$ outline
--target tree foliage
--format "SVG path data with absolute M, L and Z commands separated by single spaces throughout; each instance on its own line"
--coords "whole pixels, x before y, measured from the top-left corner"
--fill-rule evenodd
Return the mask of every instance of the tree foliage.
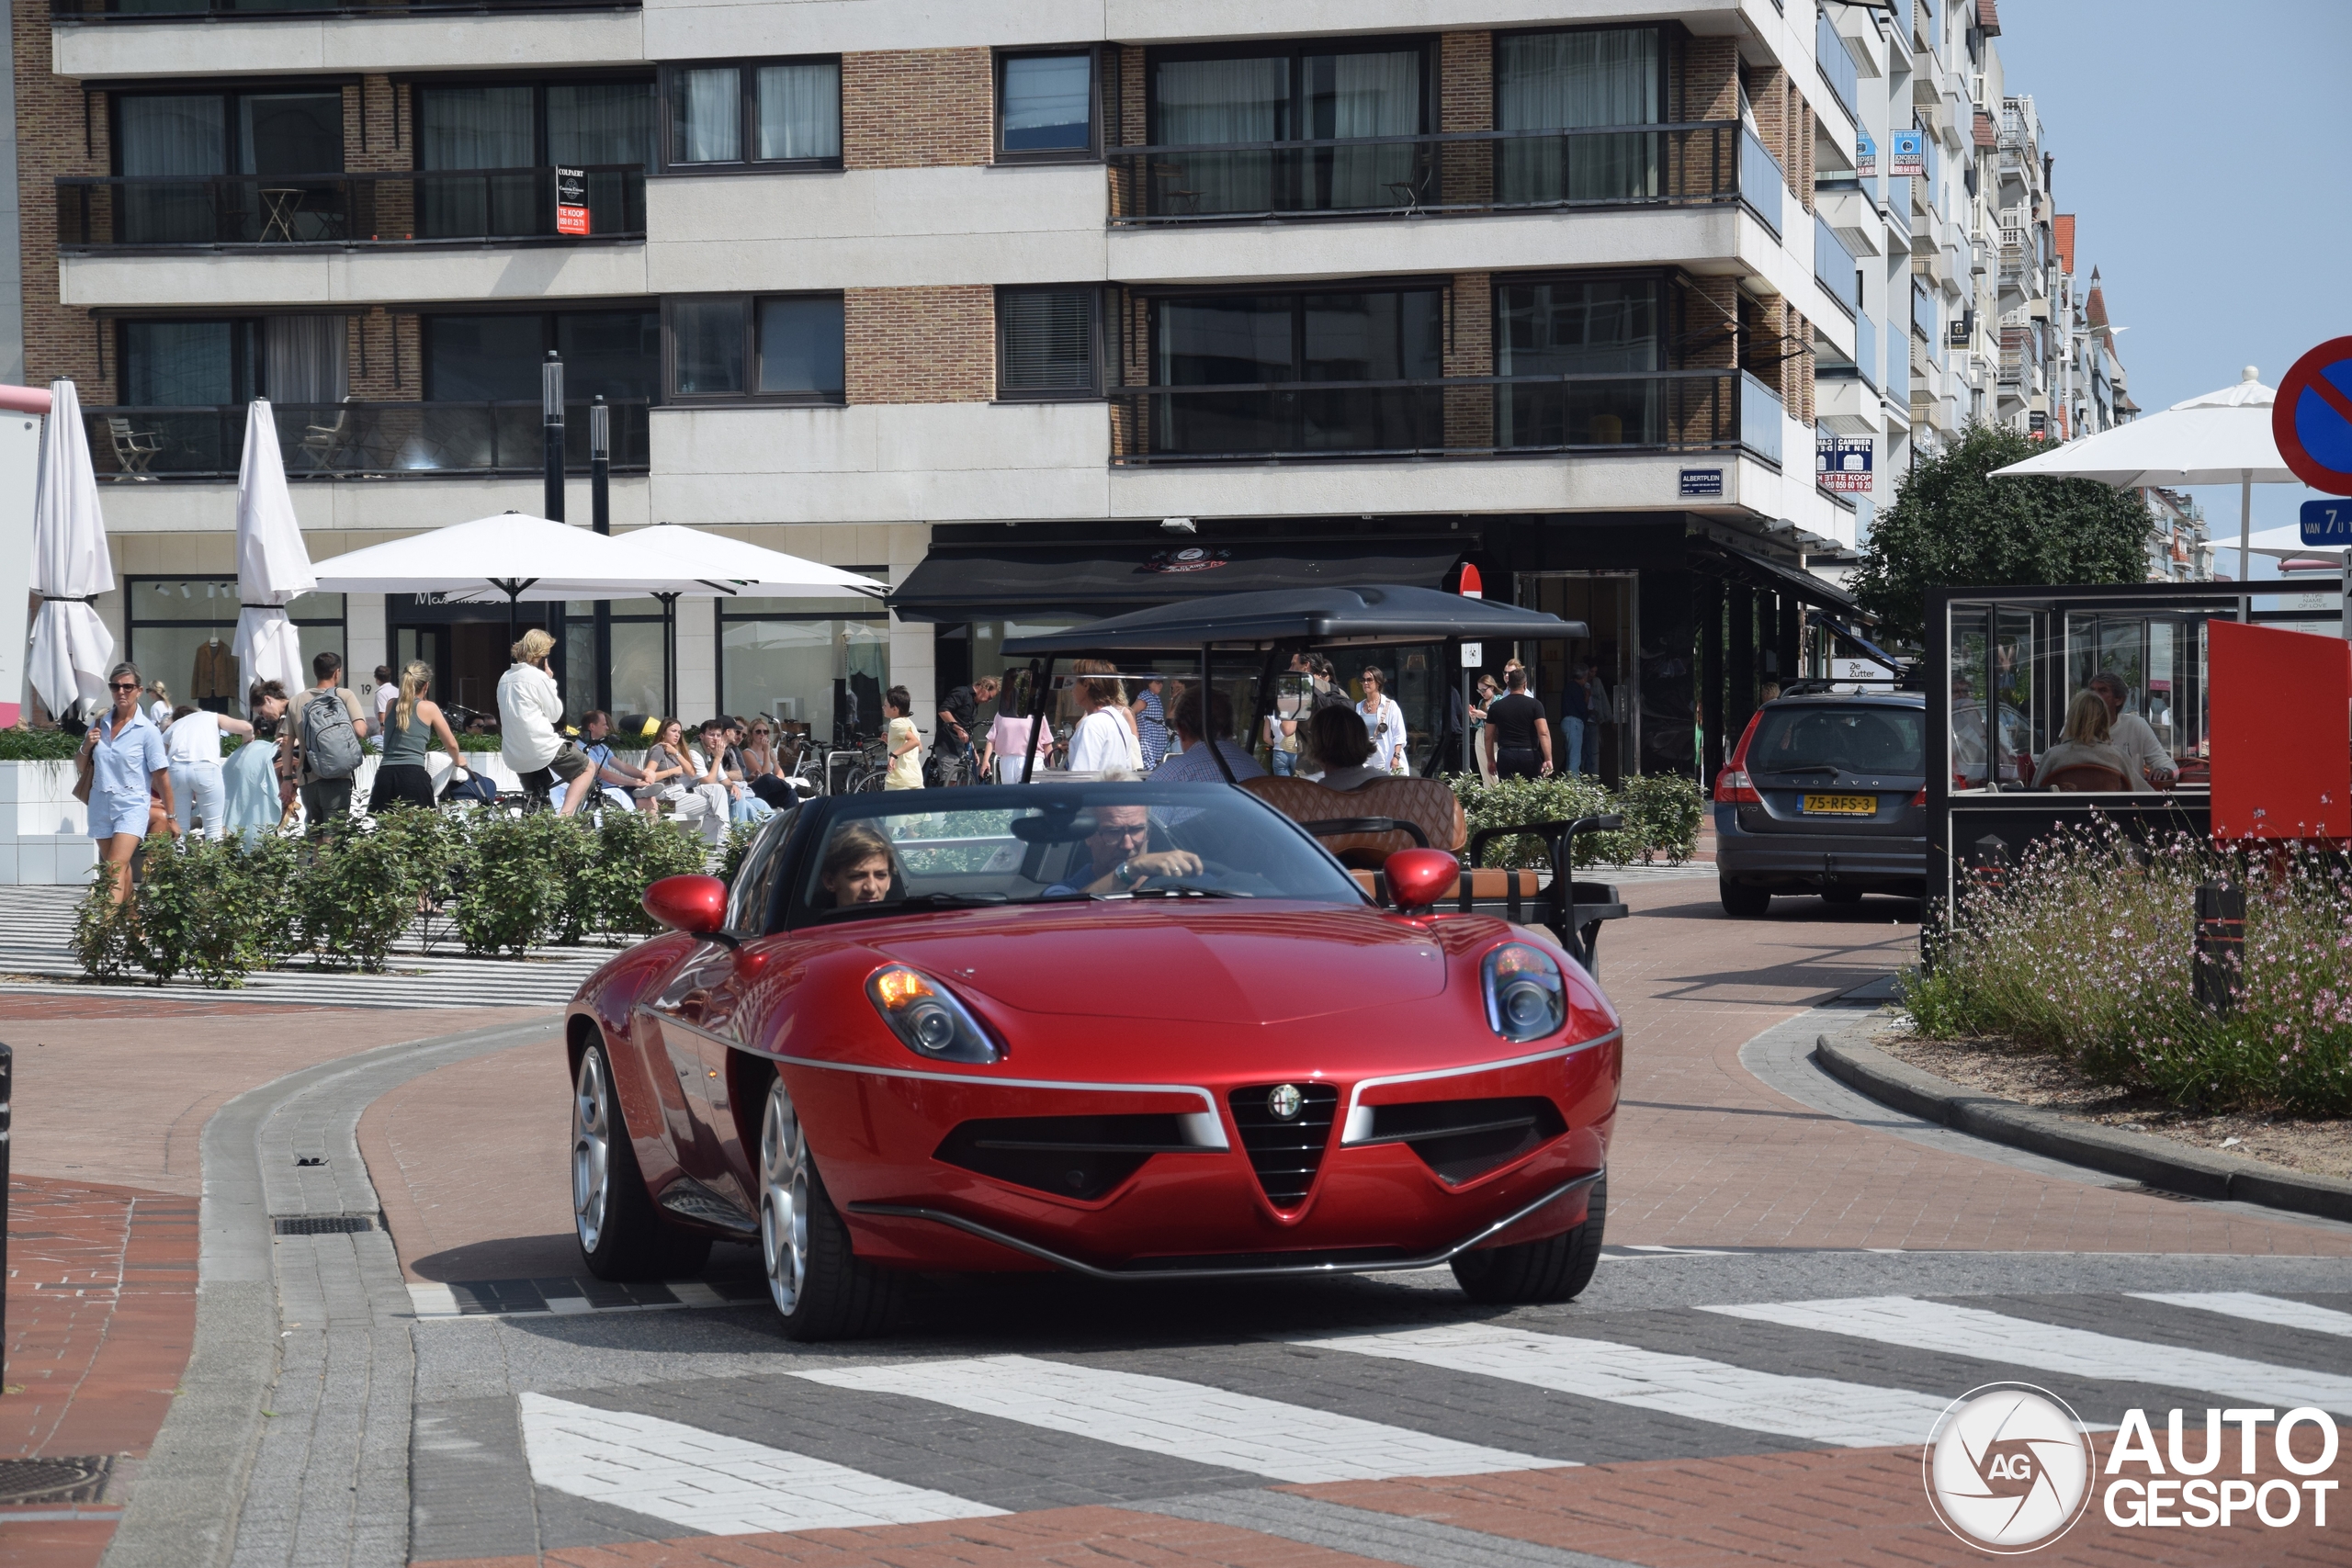
M 1888 637 L 1917 646 L 1925 641 L 1925 593 L 1930 587 L 2132 582 L 2143 580 L 2152 522 L 2139 494 L 2086 479 L 1995 479 L 1991 472 L 2049 448 L 2004 427 L 1973 422 L 1942 455 L 1918 463 L 1901 482 L 1894 504 L 1874 523 L 1850 590 L 1863 608 L 1878 617 Z

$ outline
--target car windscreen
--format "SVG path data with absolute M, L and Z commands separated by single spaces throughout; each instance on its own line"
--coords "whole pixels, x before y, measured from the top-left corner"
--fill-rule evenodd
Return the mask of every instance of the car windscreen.
M 1924 712 L 1919 708 L 1859 705 L 1793 705 L 1764 709 L 1747 752 L 1746 768 L 1752 774 L 1812 773 L 1826 778 L 1833 773 L 1871 776 L 1924 776 Z
M 797 920 L 827 920 L 910 910 L 1098 899 L 1297 899 L 1361 905 L 1365 897 L 1347 873 L 1285 819 L 1233 786 L 1110 784 L 1090 786 L 1016 786 L 893 792 L 840 801 L 811 844 L 796 889 Z

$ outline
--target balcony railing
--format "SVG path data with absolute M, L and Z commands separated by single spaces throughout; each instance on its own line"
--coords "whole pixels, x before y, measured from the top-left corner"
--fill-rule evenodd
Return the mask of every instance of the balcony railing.
M 1858 313 L 1856 320 L 1857 329 L 1856 362 L 1862 379 L 1875 389 L 1882 383 L 1882 373 L 1878 344 L 1877 327 L 1874 319 L 1867 313 Z
M 57 181 L 59 245 L 63 248 L 143 246 L 182 247 L 345 245 L 442 242 L 481 243 L 558 238 L 553 168 L 287 175 L 61 177 Z M 587 165 L 589 239 L 642 239 L 645 230 L 644 173 L 641 164 Z
M 1785 210 L 1793 198 L 1780 163 L 1754 133 L 1742 130 L 1740 139 L 1739 191 L 1742 200 L 1766 225 L 1777 238 L 1785 233 Z
M 345 402 L 272 405 L 288 479 L 415 477 L 436 475 L 534 475 L 545 472 L 542 404 L 535 400 L 507 402 Z M 234 479 L 238 475 L 249 405 L 93 408 L 85 409 L 93 463 L 100 478 L 122 481 Z M 611 400 L 611 466 L 616 472 L 645 471 L 649 462 L 647 400 Z M 567 403 L 567 467 L 584 473 L 588 467 L 588 402 Z
M 201 20 L 277 19 L 324 17 L 485 14 L 640 9 L 641 0 L 51 0 L 51 21 L 65 25 Z
M 1860 315 L 1860 288 L 1856 259 L 1826 219 L 1815 213 L 1814 275 L 1851 317 Z
M 1703 204 L 1729 201 L 1740 195 L 1743 172 L 1736 144 L 1741 130 L 1735 120 L 1532 131 L 1483 131 L 1126 148 L 1110 153 L 1114 226 L 1260 219 L 1487 212 L 1528 209 Z
M 1730 369 L 1155 386 L 1112 390 L 1115 465 L 1327 459 L 1421 458 L 1572 453 L 1730 451 L 1745 446 L 1778 461 L 1781 404 L 1753 378 Z
M 1821 74 L 1850 118 L 1858 118 L 1859 76 L 1857 66 L 1825 9 L 1816 13 L 1816 57 Z

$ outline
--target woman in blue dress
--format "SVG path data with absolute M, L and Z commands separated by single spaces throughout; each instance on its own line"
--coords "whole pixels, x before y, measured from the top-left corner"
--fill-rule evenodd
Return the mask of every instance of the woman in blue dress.
M 284 804 L 277 769 L 280 728 L 289 703 L 279 681 L 254 682 L 248 694 L 248 709 L 254 733 L 222 764 L 226 827 L 249 844 L 277 827 L 283 817 Z

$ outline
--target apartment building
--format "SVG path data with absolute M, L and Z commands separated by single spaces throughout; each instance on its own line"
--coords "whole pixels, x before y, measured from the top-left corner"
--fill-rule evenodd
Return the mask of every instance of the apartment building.
M 270 397 L 313 557 L 507 508 L 540 508 L 539 383 L 549 352 L 565 366 L 575 520 L 586 515 L 586 400 L 611 410 L 614 523 L 707 525 L 890 581 L 888 611 L 778 600 L 681 603 L 673 646 L 651 601 L 546 607 L 575 707 L 767 710 L 827 730 L 872 724 L 879 689 L 905 683 L 925 716 L 946 686 L 1001 668 L 1004 637 L 1204 591 L 1353 580 L 1453 584 L 1474 565 L 1489 592 L 1588 622 L 1589 641 L 1524 649 L 1548 695 L 1588 657 L 1612 693 L 1600 754 L 1605 773 L 1711 768 L 1769 680 L 1787 678 L 1846 602 L 1817 568 L 1849 556 L 1922 430 L 1949 433 L 1967 405 L 1948 322 L 1969 320 L 1966 181 L 1977 168 L 1972 59 L 1996 27 L 1991 0 L 1910 0 L 1899 19 L 1836 0 L 1382 0 L 1245 7 L 1216 0 L 707 2 L 703 0 L 17 0 L 16 89 L 26 373 L 80 384 L 122 588 L 99 605 L 130 655 L 177 684 L 233 622 L 232 489 L 248 398 Z M 504 660 L 503 609 L 322 594 L 294 607 L 308 642 L 345 649 L 354 671 L 424 656 L 456 701 L 481 706 Z M 1397 671 L 1409 709 L 1434 716 L 1450 674 Z

